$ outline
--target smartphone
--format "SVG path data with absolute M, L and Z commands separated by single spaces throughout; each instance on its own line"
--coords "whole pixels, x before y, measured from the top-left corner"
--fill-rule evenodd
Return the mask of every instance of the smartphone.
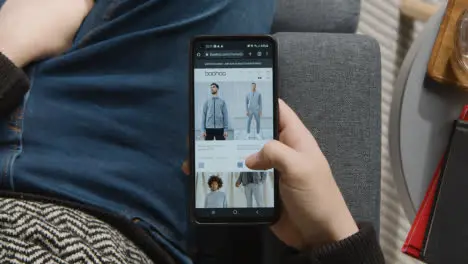
M 199 224 L 258 224 L 275 222 L 279 216 L 280 204 L 278 188 L 278 175 L 275 170 L 255 171 L 246 167 L 245 160 L 248 156 L 257 152 L 269 141 L 278 138 L 277 54 L 277 43 L 270 35 L 259 36 L 202 36 L 194 38 L 191 43 L 190 80 L 190 131 L 191 193 L 190 215 L 193 221 Z

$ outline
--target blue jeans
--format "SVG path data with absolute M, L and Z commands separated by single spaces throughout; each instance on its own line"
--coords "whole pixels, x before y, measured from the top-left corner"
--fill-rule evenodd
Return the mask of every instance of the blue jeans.
M 159 242 L 163 243 L 184 263 L 190 262 L 184 251 L 189 230 L 186 208 L 188 196 L 187 177 L 181 173 L 180 167 L 187 154 L 186 138 L 188 133 L 188 65 L 189 39 L 198 34 L 260 34 L 269 32 L 274 12 L 274 0 L 97 0 L 95 6 L 80 28 L 72 48 L 64 55 L 30 66 L 31 89 L 20 109 L 0 125 L 1 189 L 38 194 L 73 200 L 102 208 L 125 216 L 129 219 L 139 218 L 138 224 L 146 228 Z

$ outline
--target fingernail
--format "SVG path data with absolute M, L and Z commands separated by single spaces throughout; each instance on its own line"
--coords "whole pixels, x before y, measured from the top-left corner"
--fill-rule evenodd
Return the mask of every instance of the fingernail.
M 257 161 L 260 159 L 259 156 L 258 152 L 253 154 L 252 154 L 246 158 L 246 162 L 250 160 L 252 161 L 250 162 Z

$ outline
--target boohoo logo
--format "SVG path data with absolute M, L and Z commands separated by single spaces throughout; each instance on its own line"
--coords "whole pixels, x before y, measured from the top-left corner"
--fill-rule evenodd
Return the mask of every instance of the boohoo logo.
M 210 71 L 212 72 L 205 71 L 205 76 L 226 76 L 227 74 L 226 72 L 214 71 Z

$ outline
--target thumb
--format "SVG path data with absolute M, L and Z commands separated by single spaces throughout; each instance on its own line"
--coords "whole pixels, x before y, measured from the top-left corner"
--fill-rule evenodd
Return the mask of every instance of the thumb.
M 253 170 L 267 170 L 272 168 L 276 169 L 281 172 L 285 172 L 294 165 L 294 161 L 297 160 L 296 157 L 298 154 L 295 150 L 276 140 L 272 140 L 264 145 L 264 147 L 258 152 L 250 156 L 246 159 L 245 163 L 247 167 Z

